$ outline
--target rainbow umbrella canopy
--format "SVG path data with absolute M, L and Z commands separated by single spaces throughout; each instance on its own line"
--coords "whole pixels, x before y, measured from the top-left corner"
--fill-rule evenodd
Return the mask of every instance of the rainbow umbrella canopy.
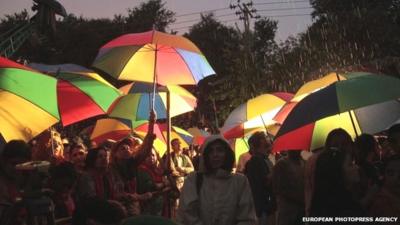
M 133 83 L 120 88 L 121 91 L 126 94 L 117 99 L 110 108 L 108 114 L 112 118 L 127 119 L 132 121 L 147 120 L 149 117 L 149 112 L 152 107 L 152 89 L 153 85 L 144 83 Z M 170 116 L 173 117 L 191 111 L 193 111 L 197 104 L 197 100 L 190 92 L 179 86 L 173 85 L 169 85 L 165 87 L 158 87 L 158 91 L 155 96 L 154 107 L 158 119 L 166 119 L 167 94 L 163 91 L 168 90 L 170 94 Z
M 192 127 L 187 130 L 193 137 L 192 144 L 197 145 L 202 145 L 207 137 L 210 136 L 210 133 L 203 129 L 201 129 L 197 127 Z
M 114 77 L 121 80 L 128 80 L 144 82 L 155 83 L 162 85 L 179 84 L 183 84 L 192 85 L 196 84 L 205 77 L 215 73 L 200 50 L 189 40 L 185 37 L 163 33 L 158 31 L 153 30 L 148 32 L 127 34 L 121 36 L 113 40 L 102 46 L 93 64 L 93 67 Z
M 110 139 L 118 141 L 132 134 L 136 134 L 142 138 L 147 134 L 148 130 L 148 121 L 144 120 L 140 121 L 135 121 L 121 120 L 108 118 L 98 120 L 91 135 L 91 139 L 97 143 L 103 143 L 105 140 Z M 166 136 L 167 129 L 166 124 L 155 123 L 154 132 L 157 137 L 154 144 L 154 147 L 161 155 L 165 153 L 167 147 L 166 144 Z M 183 147 L 189 147 L 189 144 L 192 143 L 192 135 L 179 127 L 173 126 L 171 134 L 172 139 L 177 138 L 181 141 Z
M 153 85 L 151 84 L 137 82 L 139 83 L 132 83 L 122 87 L 119 89 L 126 95 L 119 98 L 110 109 L 108 113 L 110 117 L 115 118 L 126 119 L 134 121 L 137 120 L 147 120 L 149 117 L 149 112 L 151 108 L 152 91 Z M 158 119 L 165 119 L 166 117 L 167 96 L 166 91 L 170 92 L 170 116 L 174 117 L 193 110 L 197 105 L 197 99 L 192 94 L 182 87 L 174 85 L 169 85 L 165 87 L 161 86 L 157 86 L 157 92 L 155 96 L 155 110 Z
M 273 119 L 279 124 L 283 123 L 287 116 L 297 103 L 310 94 L 323 88 L 331 84 L 342 80 L 346 80 L 356 78 L 360 76 L 371 74 L 366 72 L 361 72 L 341 73 L 331 72 L 321 78 L 308 82 L 302 85 L 289 102 L 286 103 L 282 108 L 275 116 Z
M 155 145 L 155 149 L 158 151 L 161 156 L 166 152 L 167 148 L 167 125 L 164 123 L 156 123 L 154 129 L 157 139 L 164 143 L 164 146 L 159 146 Z M 182 149 L 183 148 L 188 148 L 190 143 L 192 143 L 193 137 L 191 134 L 184 130 L 178 127 L 174 126 L 172 126 L 171 133 L 171 140 L 172 140 L 176 138 L 180 140 Z M 148 130 L 148 123 L 147 121 L 133 128 L 133 129 L 137 135 L 141 136 L 145 136 L 147 134 Z
M 107 118 L 103 118 L 105 119 L 101 119 L 97 120 L 90 137 L 91 140 L 97 142 L 95 143 L 100 144 L 104 142 L 105 140 L 110 139 L 117 141 L 118 141 L 126 137 L 131 134 L 132 134 L 132 127 L 134 127 L 138 126 L 142 124 L 147 121 L 132 121 L 124 120 L 122 121 L 117 119 Z
M 57 97 L 62 125 L 66 126 L 79 121 L 99 115 L 102 115 L 106 113 L 111 105 L 122 93 L 96 73 L 78 65 L 68 64 L 55 65 L 31 64 L 35 68 L 43 72 L 50 73 L 58 79 L 57 84 Z
M 231 113 L 226 120 L 222 128 L 221 129 L 221 133 L 228 139 L 242 137 L 254 131 L 261 129 L 268 129 L 268 127 L 277 123 L 272 119 L 286 103 L 290 100 L 293 95 L 289 93 L 281 92 L 269 94 L 264 94 L 257 97 L 249 100 L 245 103 L 240 105 L 235 109 Z
M 0 133 L 5 142 L 14 139 L 20 139 L 28 141 L 49 127 L 58 122 L 60 118 L 57 103 L 56 87 L 57 81 L 55 78 L 40 73 L 0 56 Z
M 400 118 L 400 104 L 398 100 L 400 97 L 400 80 L 389 76 L 370 74 L 364 74 L 355 78 L 333 83 L 328 86 L 313 93 L 304 98 L 294 107 L 285 120 L 276 136 L 274 143 L 274 151 L 290 150 L 303 149 L 301 150 L 315 149 L 323 146 L 327 135 L 331 130 L 339 127 L 343 128 L 347 131 L 354 137 L 362 132 L 372 134 L 384 130 Z

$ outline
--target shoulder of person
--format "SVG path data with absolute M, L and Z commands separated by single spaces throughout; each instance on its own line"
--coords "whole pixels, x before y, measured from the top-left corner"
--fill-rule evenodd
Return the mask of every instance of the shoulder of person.
M 232 178 L 237 180 L 240 181 L 245 182 L 247 181 L 247 177 L 243 174 L 239 173 L 232 173 Z

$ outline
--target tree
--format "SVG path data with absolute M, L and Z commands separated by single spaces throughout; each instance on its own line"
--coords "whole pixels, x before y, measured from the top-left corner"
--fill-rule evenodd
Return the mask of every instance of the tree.
M 393 73 L 398 75 L 400 71 L 393 68 L 399 68 L 400 33 L 397 31 L 399 26 L 400 4 L 399 0 L 354 0 L 350 1 L 330 0 L 312 0 L 311 3 L 314 8 L 313 17 L 315 21 L 305 32 L 283 43 L 276 52 L 273 68 L 274 79 L 279 87 L 294 91 L 305 82 L 319 77 L 331 71 L 370 70 Z
M 227 27 L 216 20 L 213 14 L 201 15 L 201 21 L 193 26 L 190 30 L 187 36 L 202 49 L 207 59 L 208 59 L 218 75 L 214 77 L 207 78 L 199 84 L 198 91 L 199 106 L 197 119 L 204 117 L 209 121 L 218 121 L 216 127 L 220 127 L 231 111 L 236 107 L 250 98 L 268 90 L 267 83 L 268 57 L 271 57 L 275 45 L 274 38 L 277 26 L 275 21 L 264 19 L 258 20 L 255 25 L 255 31 L 249 34 L 251 46 L 248 45 L 248 40 L 243 33 L 231 27 Z M 216 108 L 217 113 L 210 109 Z
M 127 25 L 128 30 L 136 32 L 142 32 L 150 30 L 154 28 L 159 31 L 165 32 L 165 28 L 172 23 L 175 22 L 175 13 L 165 8 L 165 4 L 160 0 L 151 0 L 142 4 L 138 7 L 133 8 L 128 10 L 128 16 L 125 21 Z

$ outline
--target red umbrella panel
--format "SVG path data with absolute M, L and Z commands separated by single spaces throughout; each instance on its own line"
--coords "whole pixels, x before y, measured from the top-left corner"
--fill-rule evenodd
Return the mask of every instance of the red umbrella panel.
M 105 114 L 114 101 L 121 95 L 121 92 L 97 74 L 83 67 L 71 64 L 52 65 L 38 64 L 31 64 L 37 69 L 43 72 L 50 73 L 57 78 L 57 100 L 62 124 L 66 126 L 79 121 L 96 116 Z

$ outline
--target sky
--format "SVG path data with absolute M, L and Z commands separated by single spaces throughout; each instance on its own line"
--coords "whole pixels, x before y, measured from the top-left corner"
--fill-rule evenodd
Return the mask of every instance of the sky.
M 277 42 L 286 40 L 288 36 L 297 34 L 306 30 L 308 26 L 312 23 L 310 14 L 312 10 L 308 0 L 253 0 L 253 8 L 257 10 L 257 14 L 261 16 L 268 16 L 278 21 L 278 31 L 275 39 Z M 166 4 L 166 8 L 176 13 L 176 22 L 169 27 L 181 34 L 185 33 L 191 25 L 197 23 L 200 19 L 200 13 L 204 13 L 209 11 L 213 11 L 217 19 L 227 25 L 232 26 L 236 26 L 240 29 L 243 29 L 243 21 L 239 20 L 239 16 L 235 15 L 235 10 L 229 8 L 229 4 L 237 4 L 238 0 L 162 0 Z M 127 9 L 138 6 L 145 1 L 141 0 L 58 0 L 65 8 L 68 13 L 72 13 L 78 16 L 82 16 L 86 18 L 112 18 L 117 14 L 127 15 Z M 0 19 L 5 15 L 12 14 L 26 8 L 32 16 L 31 6 L 33 5 L 33 0 L 0 0 Z M 241 0 L 243 4 L 251 0 Z

